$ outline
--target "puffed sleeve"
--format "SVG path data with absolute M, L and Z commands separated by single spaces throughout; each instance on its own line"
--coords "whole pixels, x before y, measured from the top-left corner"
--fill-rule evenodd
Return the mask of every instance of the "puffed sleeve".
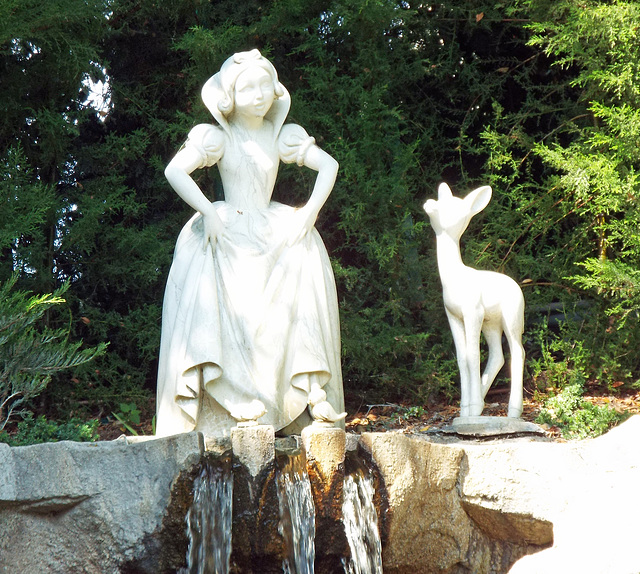
M 315 139 L 309 136 L 305 130 L 300 126 L 296 124 L 287 124 L 282 127 L 278 140 L 278 148 L 281 161 L 285 163 L 292 163 L 296 162 L 300 166 L 304 165 L 305 157 L 308 151 L 315 143 Z
M 185 146 L 195 150 L 202 159 L 201 167 L 210 167 L 219 161 L 223 154 L 224 150 L 224 134 L 221 128 L 210 124 L 199 124 L 192 129 L 189 134 Z

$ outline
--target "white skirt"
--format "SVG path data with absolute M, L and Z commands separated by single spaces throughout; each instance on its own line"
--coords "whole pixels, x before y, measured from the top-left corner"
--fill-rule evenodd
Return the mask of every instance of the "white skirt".
M 204 249 L 202 216 L 198 213 L 185 225 L 178 239 L 164 297 L 158 380 L 156 434 L 162 436 L 197 430 L 213 435 L 226 435 L 237 422 L 228 414 L 234 407 L 259 399 L 266 406 L 266 413 L 257 422 L 282 429 L 295 420 L 307 407 L 307 396 L 312 382 L 319 383 L 327 393 L 327 399 L 339 413 L 344 405 L 340 364 L 340 334 L 335 282 L 328 255 L 318 232 L 314 229 L 292 247 L 287 245 L 288 222 L 296 210 L 273 201 L 267 210 L 238 210 L 224 202 L 216 202 L 216 208 L 226 228 L 213 253 L 210 244 Z

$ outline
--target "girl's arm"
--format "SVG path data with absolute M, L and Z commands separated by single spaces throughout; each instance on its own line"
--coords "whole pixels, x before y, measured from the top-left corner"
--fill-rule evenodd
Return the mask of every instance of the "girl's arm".
M 327 153 L 315 145 L 311 145 L 304 158 L 304 165 L 318 172 L 313 191 L 305 207 L 317 218 L 320 211 L 329 196 L 334 186 L 339 166 L 338 162 Z
M 321 209 L 332 191 L 336 178 L 339 166 L 338 162 L 327 153 L 314 144 L 309 147 L 304 156 L 304 165 L 318 172 L 316 180 L 311 196 L 305 205 L 296 212 L 296 222 L 293 227 L 289 240 L 290 245 L 302 239 L 313 227 Z
M 219 217 L 215 208 L 202 192 L 190 175 L 193 171 L 202 166 L 202 157 L 195 148 L 187 145 L 179 151 L 167 166 L 164 173 L 171 186 L 182 199 L 194 209 L 202 214 L 204 225 L 204 250 L 209 243 L 214 249 L 218 238 L 224 230 L 224 225 Z

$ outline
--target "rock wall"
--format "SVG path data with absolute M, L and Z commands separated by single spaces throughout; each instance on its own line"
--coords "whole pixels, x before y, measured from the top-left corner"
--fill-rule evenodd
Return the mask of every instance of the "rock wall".
M 633 418 L 608 434 L 595 440 L 559 444 L 522 438 L 485 442 L 395 433 L 374 433 L 346 436 L 347 457 L 325 446 L 335 444 L 344 449 L 345 441 L 307 436 L 304 441 L 276 439 L 268 449 L 241 436 L 234 436 L 234 572 L 264 574 L 281 570 L 280 536 L 277 530 L 277 497 L 274 484 L 275 460 L 267 451 L 292 452 L 306 443 L 308 464 L 322 524 L 316 544 L 316 574 L 339 572 L 339 554 L 346 548 L 340 529 L 335 473 L 343 474 L 354 456 L 362 459 L 375 471 L 385 574 L 533 573 L 630 574 L 640 572 L 640 557 L 635 550 L 640 499 L 634 491 L 640 480 L 640 417 Z M 15 448 L 0 444 L 0 572 L 15 574 L 172 573 L 184 565 L 187 544 L 183 520 L 191 500 L 191 483 L 204 458 L 230 457 L 232 441 L 205 440 L 198 432 L 168 438 L 133 442 L 124 440 L 93 444 L 66 442 Z
M 124 440 L 100 443 L 82 443 L 64 442 L 12 448 L 0 443 L 0 572 L 15 574 L 105 574 L 129 571 L 160 572 L 175 570 L 175 564 L 183 562 L 186 549 L 184 542 L 181 549 L 170 543 L 175 536 L 184 538 L 184 516 L 190 502 L 191 471 L 200 461 L 204 452 L 203 436 L 196 432 L 164 439 L 129 444 Z
M 640 504 L 637 488 L 640 483 L 640 416 L 636 416 L 598 439 L 564 443 L 515 438 L 488 442 L 462 441 L 439 444 L 417 437 L 389 434 L 364 434 L 361 440 L 379 470 L 388 495 L 390 517 L 384 552 L 385 573 L 477 573 L 546 574 L 576 572 L 583 574 L 640 574 L 640 555 L 637 551 L 638 520 Z
M 461 484 L 462 502 L 475 509 L 496 509 L 512 515 L 529 516 L 553 524 L 553 545 L 548 549 L 519 560 L 511 570 L 510 574 L 530 574 L 579 572 L 583 574 L 640 574 L 640 554 L 637 549 L 640 502 L 637 489 L 640 484 L 640 416 L 635 416 L 605 435 L 596 439 L 559 444 L 530 443 L 499 445 L 489 450 L 477 444 L 465 448 L 469 470 Z
M 386 434 L 364 434 L 362 441 L 380 472 L 389 503 L 388 532 L 385 532 L 384 561 L 385 572 L 390 574 L 439 573 L 483 573 L 506 572 L 518 558 L 541 549 L 553 542 L 552 525 L 528 516 L 519 536 L 505 527 L 509 520 L 515 521 L 523 517 L 518 507 L 511 518 L 498 508 L 483 508 L 483 512 L 471 513 L 462 489 L 464 482 L 471 474 L 464 446 L 434 443 L 419 438 L 390 433 Z

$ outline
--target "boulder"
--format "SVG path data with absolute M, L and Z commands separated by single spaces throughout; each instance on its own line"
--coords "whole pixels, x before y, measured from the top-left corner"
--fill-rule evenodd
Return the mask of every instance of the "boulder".
M 116 573 L 125 571 L 154 572 L 174 571 L 184 559 L 186 548 L 183 518 L 189 503 L 189 492 L 192 478 L 188 473 L 200 462 L 204 449 L 203 436 L 197 432 L 162 439 L 133 443 L 126 440 L 96 443 L 63 442 L 12 448 L 0 443 L 0 572 L 28 574 Z M 168 510 L 171 505 L 181 507 L 171 514 Z M 171 522 L 171 515 L 180 515 L 180 520 Z M 182 544 L 175 547 L 176 533 Z M 154 564 L 144 565 L 154 555 Z
M 504 536 L 504 528 L 486 528 L 491 522 L 488 517 L 480 524 L 469 514 L 461 496 L 461 485 L 468 471 L 465 446 L 435 443 L 423 438 L 391 433 L 371 433 L 363 435 L 362 442 L 380 474 L 379 482 L 388 500 L 388 516 L 380 521 L 386 525 L 382 533 L 383 545 L 383 561 L 385 574 L 482 573 L 506 572 L 517 559 L 541 548 L 535 543 L 519 537 Z M 496 522 L 504 519 L 497 509 L 486 515 L 493 514 Z M 541 545 L 548 544 L 551 540 L 543 540 Z
M 340 476 L 354 466 L 370 468 L 374 475 L 385 574 L 526 574 L 578 572 L 585 574 L 637 574 L 640 570 L 640 557 L 635 550 L 636 529 L 632 525 L 640 514 L 640 501 L 634 490 L 640 479 L 640 417 L 636 416 L 601 438 L 560 444 L 536 437 L 483 440 L 429 434 L 373 433 L 347 436 L 345 464 L 337 452 L 324 453 L 322 437 L 307 437 L 309 466 L 315 497 L 333 500 L 332 478 L 325 476 L 330 462 Z M 27 574 L 120 574 L 174 573 L 184 566 L 187 545 L 184 518 L 193 497 L 192 482 L 204 461 L 234 463 L 234 572 L 249 574 L 281 571 L 282 552 L 278 521 L 274 458 L 288 456 L 272 433 L 268 433 L 268 446 L 254 448 L 242 437 L 235 437 L 236 454 L 229 458 L 233 441 L 207 440 L 198 432 L 153 440 L 122 440 L 93 444 L 67 442 L 12 448 L 0 443 L 0 572 Z M 344 535 L 331 530 L 340 527 L 339 504 L 329 504 L 318 514 L 324 522 L 316 542 L 316 574 L 335 572 L 336 546 L 344 546 Z
M 522 469 L 520 483 L 529 487 L 526 493 L 507 485 L 503 460 L 494 466 L 501 473 L 493 486 L 486 482 L 481 488 L 476 479 L 475 484 L 468 492 L 478 501 L 478 487 L 485 492 L 485 497 L 496 496 L 502 483 L 502 499 L 512 506 L 516 499 L 521 508 L 528 507 L 532 513 L 553 523 L 554 542 L 550 548 L 534 555 L 523 558 L 514 565 L 509 574 L 526 574 L 579 572 L 583 574 L 638 574 L 640 570 L 640 555 L 637 548 L 640 501 L 636 490 L 640 482 L 640 416 L 636 416 L 599 438 L 565 444 L 547 445 L 530 444 L 513 453 L 510 458 L 511 466 Z
M 640 501 L 635 492 L 640 480 L 640 416 L 635 416 L 602 437 L 581 441 L 558 443 L 532 438 L 513 438 L 490 441 L 462 440 L 440 444 L 424 437 L 374 433 L 362 435 L 362 442 L 380 473 L 380 481 L 388 496 L 390 516 L 386 517 L 383 554 L 385 573 L 450 573 L 454 572 L 527 574 L 579 572 L 583 574 L 637 574 L 640 570 L 640 557 L 636 549 L 637 530 L 634 525 L 640 515 Z

